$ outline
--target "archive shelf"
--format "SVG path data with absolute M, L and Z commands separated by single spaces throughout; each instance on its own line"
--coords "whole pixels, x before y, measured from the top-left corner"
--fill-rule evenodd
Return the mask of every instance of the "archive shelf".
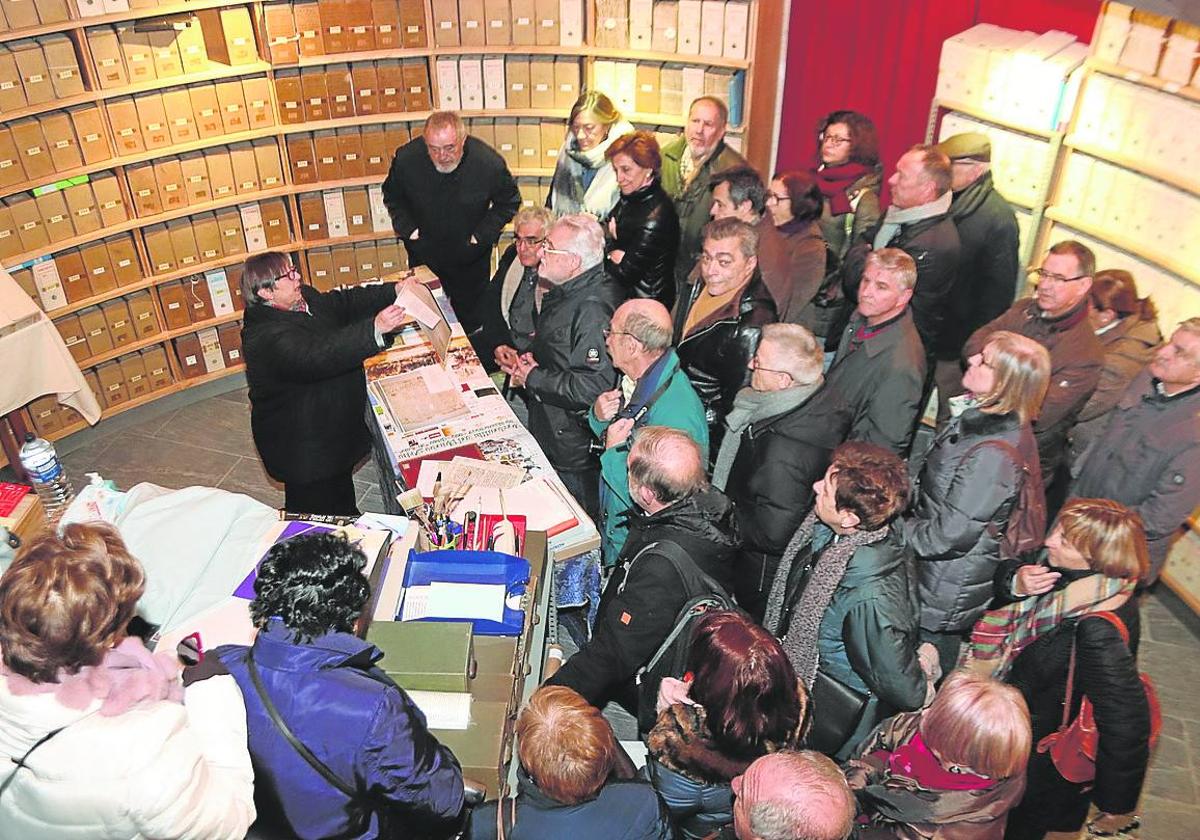
M 1200 180 L 1183 177 L 1176 171 L 1154 166 L 1143 161 L 1106 149 L 1094 144 L 1077 139 L 1075 135 L 1067 135 L 1063 144 L 1071 151 L 1076 152 L 1111 163 L 1135 173 L 1157 180 L 1172 187 L 1195 194 L 1200 194 Z
M 2 261 L 4 266 L 14 270 L 65 251 L 116 236 L 130 235 L 143 275 L 138 281 L 69 303 L 46 313 L 54 320 L 136 293 L 149 291 L 160 326 L 164 325 L 159 286 L 242 263 L 249 254 L 225 256 L 159 274 L 152 273 L 143 227 L 278 197 L 283 199 L 292 240 L 276 250 L 299 255 L 314 249 L 396 240 L 392 229 L 317 240 L 304 240 L 297 197 L 302 193 L 372 186 L 384 182 L 384 174 L 307 184 L 295 184 L 286 142 L 294 134 L 329 130 L 422 123 L 431 110 L 388 112 L 285 124 L 275 81 L 283 71 L 398 59 L 420 59 L 423 63 L 429 100 L 438 103 L 437 58 L 548 56 L 579 62 L 579 89 L 586 89 L 593 81 L 593 67 L 598 59 L 700 67 L 744 73 L 744 119 L 741 126 L 729 126 L 730 135 L 744 138 L 744 153 L 763 170 L 771 155 L 779 57 L 783 47 L 782 8 L 762 0 L 748 0 L 747 58 L 674 53 L 594 45 L 599 20 L 594 0 L 584 0 L 584 45 L 537 45 L 437 46 L 431 0 L 424 0 L 425 46 L 301 56 L 295 62 L 271 63 L 264 6 L 268 0 L 182 0 L 157 6 L 0 32 L 0 44 L 63 32 L 72 40 L 86 90 L 80 94 L 0 114 L 0 127 L 16 120 L 87 105 L 98 105 L 100 125 L 115 150 L 116 127 L 105 103 L 112 99 L 254 76 L 267 78 L 273 125 L 113 157 L 0 188 L 0 199 L 72 179 L 102 173 L 115 173 L 130 218 L 121 223 L 24 251 Z M 142 81 L 117 88 L 99 88 L 96 62 L 87 35 L 89 29 L 231 7 L 249 8 L 259 61 L 240 65 L 211 64 L 206 70 Z M 126 168 L 171 157 L 268 138 L 278 141 L 284 184 L 252 193 L 233 194 L 146 217 L 136 217 Z M 169 347 L 173 338 L 239 320 L 240 311 L 174 330 L 162 329 L 154 335 L 84 360 L 83 368 L 103 363 L 130 352 L 161 344 Z M 161 397 L 241 370 L 241 366 L 190 379 L 184 378 L 173 353 L 168 353 L 174 384 L 101 413 L 105 419 Z M 567 108 L 462 110 L 465 120 L 513 119 L 560 123 L 565 134 Z M 675 130 L 686 124 L 682 114 L 626 113 L 627 120 L 641 127 Z M 554 170 L 548 166 L 513 166 L 511 172 L 522 181 L 551 178 Z M 82 423 L 53 433 L 55 439 L 84 427 Z M 298 265 L 307 277 L 307 260 L 301 257 Z
M 1094 72 L 1150 88 L 1200 103 L 1200 88 L 1188 85 L 1182 85 L 1151 76 L 1117 65 L 1107 63 L 1094 58 L 1089 58 L 1086 63 L 1086 68 Z
M 1139 259 L 1156 265 L 1196 286 L 1200 286 L 1200 271 L 1194 266 L 1160 254 L 1134 238 L 1115 232 L 1075 218 L 1054 207 L 1049 207 L 1045 214 L 1046 218 L 1112 246 Z
M 1060 132 L 1021 124 L 990 113 L 977 107 L 951 101 L 935 99 L 932 106 L 931 120 L 935 118 L 938 110 L 957 112 L 979 121 L 986 122 L 1008 131 L 1027 134 L 1046 140 L 1050 140 Z

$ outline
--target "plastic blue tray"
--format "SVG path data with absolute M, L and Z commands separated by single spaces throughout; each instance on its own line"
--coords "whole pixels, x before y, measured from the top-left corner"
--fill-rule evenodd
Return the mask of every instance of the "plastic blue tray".
M 431 615 L 419 620 L 438 621 L 472 621 L 474 634 L 489 636 L 518 636 L 524 625 L 524 613 L 522 609 L 509 607 L 509 602 L 525 593 L 530 579 L 530 563 L 525 558 L 498 552 L 443 550 L 419 553 L 411 549 L 403 581 L 404 587 L 428 585 L 435 582 L 482 584 L 501 584 L 505 586 L 506 600 L 502 622 L 479 619 L 446 619 Z

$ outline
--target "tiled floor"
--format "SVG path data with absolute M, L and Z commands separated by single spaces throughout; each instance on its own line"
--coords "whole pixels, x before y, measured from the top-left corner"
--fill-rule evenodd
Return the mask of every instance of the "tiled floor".
M 199 484 L 245 493 L 273 507 L 282 504 L 282 489 L 264 474 L 249 432 L 249 410 L 243 380 L 231 378 L 167 398 L 104 422 L 101 426 L 73 436 L 58 445 L 66 467 L 77 485 L 86 481 L 86 472 L 96 471 L 125 489 L 138 481 L 151 481 L 171 488 Z M 1200 836 L 1200 619 L 1168 591 L 1162 590 L 1144 600 L 1141 666 L 1154 678 L 1161 697 L 1165 717 L 1163 734 L 1155 753 L 1142 804 L 1144 840 L 1191 840 Z M 361 510 L 383 510 L 375 467 L 368 461 L 355 476 Z

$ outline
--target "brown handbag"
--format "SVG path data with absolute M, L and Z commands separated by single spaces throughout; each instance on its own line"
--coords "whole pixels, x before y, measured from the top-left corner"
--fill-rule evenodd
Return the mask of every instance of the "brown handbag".
M 1073 694 L 1076 656 L 1076 645 L 1073 639 L 1071 650 L 1062 719 L 1059 729 L 1041 739 L 1036 746 L 1039 753 L 1049 752 L 1056 769 L 1063 778 L 1074 783 L 1086 783 L 1095 780 L 1095 762 L 1099 738 L 1092 705 L 1086 694 L 1082 699 L 1079 712 L 1074 721 L 1069 721 L 1070 707 Z M 1146 694 L 1150 715 L 1150 748 L 1156 744 L 1162 724 L 1161 705 L 1155 688 L 1149 676 L 1143 672 L 1138 673 Z M 1101 611 L 1089 615 L 1107 620 L 1117 628 L 1127 646 L 1130 635 L 1123 621 L 1111 611 Z

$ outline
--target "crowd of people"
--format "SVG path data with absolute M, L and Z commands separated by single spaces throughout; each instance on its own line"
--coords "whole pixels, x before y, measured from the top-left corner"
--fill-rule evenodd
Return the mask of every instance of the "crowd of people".
M 1155 309 L 1127 271 L 1101 270 L 1082 242 L 1056 242 L 1029 272 L 1033 292 L 1020 299 L 1015 216 L 993 184 L 989 141 L 976 133 L 910 148 L 894 165 L 885 209 L 876 129 L 866 115 L 838 110 L 820 122 L 812 170 L 759 175 L 725 140 L 726 105 L 708 95 L 693 102 L 682 136 L 661 147 L 652 133 L 633 130 L 603 93 L 586 92 L 574 106 L 546 207 L 520 209 L 504 161 L 447 112 L 431 115 L 422 135 L 397 151 L 383 194 L 411 260 L 437 270 L 472 341 L 569 490 L 599 525 L 607 579 L 592 628 L 576 623 L 580 648 L 532 697 L 516 722 L 519 786 L 513 797 L 470 809 L 458 761 L 431 733 L 407 694 L 374 665 L 380 653 L 353 633 L 368 593 L 360 551 L 332 535 L 293 540 L 273 548 L 255 580 L 254 645 L 222 647 L 183 674 L 127 630 L 145 581 L 113 529 L 75 525 L 30 544 L 0 580 L 0 751 L 14 766 L 0 775 L 0 821 L 32 839 L 97 826 L 93 836 L 240 837 L 253 821 L 260 836 L 592 838 L 1033 838 L 1085 828 L 1095 837 L 1136 837 L 1137 809 L 1159 712 L 1137 667 L 1139 595 L 1159 577 L 1172 543 L 1200 495 L 1200 317 L 1181 322 L 1164 344 Z M 387 293 L 367 288 L 320 293 L 303 286 L 285 254 L 262 254 L 246 264 L 244 345 L 255 441 L 294 507 L 310 514 L 353 511 L 351 469 L 366 450 L 360 361 L 388 345 L 403 316 Z M 614 702 L 635 716 L 649 755 L 638 770 L 600 711 Z M 516 236 L 489 282 L 479 266 L 511 218 Z M 938 422 L 926 446 L 921 421 L 935 392 Z

